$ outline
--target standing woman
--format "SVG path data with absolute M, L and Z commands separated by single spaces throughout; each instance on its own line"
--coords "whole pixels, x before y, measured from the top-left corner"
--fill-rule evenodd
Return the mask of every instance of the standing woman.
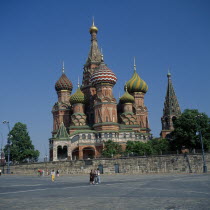
M 51 175 L 52 182 L 54 182 L 55 178 L 55 172 L 56 171 L 52 170 Z

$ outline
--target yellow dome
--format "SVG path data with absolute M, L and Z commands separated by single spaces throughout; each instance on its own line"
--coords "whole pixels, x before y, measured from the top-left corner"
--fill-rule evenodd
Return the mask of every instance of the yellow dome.
M 89 33 L 96 32 L 97 33 L 98 32 L 98 28 L 97 27 L 93 25 L 94 26 L 91 26 L 89 31 L 91 32 Z
M 141 92 L 146 93 L 148 89 L 148 87 L 145 81 L 141 79 L 139 75 L 138 75 L 136 71 L 134 71 L 134 73 L 131 79 L 126 83 L 127 87 L 129 93 L 137 92 Z

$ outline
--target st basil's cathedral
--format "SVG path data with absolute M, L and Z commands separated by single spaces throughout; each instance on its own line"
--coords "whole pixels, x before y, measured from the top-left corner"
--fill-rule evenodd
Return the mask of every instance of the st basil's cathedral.
M 89 30 L 91 37 L 91 45 L 87 60 L 83 69 L 83 78 L 81 86 L 78 84 L 77 90 L 72 95 L 73 86 L 71 81 L 67 77 L 63 66 L 61 76 L 54 86 L 59 100 L 54 104 L 52 111 L 53 117 L 53 125 L 52 138 L 49 139 L 50 161 L 91 159 L 101 157 L 102 151 L 104 147 L 104 142 L 111 140 L 119 144 L 125 149 L 127 141 L 135 141 L 148 142 L 152 137 L 150 130 L 148 120 L 148 110 L 144 103 L 144 97 L 148 90 L 148 86 L 145 81 L 141 78 L 137 72 L 135 62 L 134 63 L 134 71 L 132 77 L 126 83 L 124 88 L 125 92 L 119 99 L 118 103 L 113 94 L 113 88 L 117 81 L 117 77 L 113 71 L 105 64 L 102 53 L 99 49 L 97 39 L 98 28 L 93 23 Z M 181 113 L 179 105 L 173 87 L 170 73 L 168 73 L 168 84 L 164 106 L 163 115 L 161 119 L 162 125 L 161 137 L 166 138 L 173 129 L 173 122 Z

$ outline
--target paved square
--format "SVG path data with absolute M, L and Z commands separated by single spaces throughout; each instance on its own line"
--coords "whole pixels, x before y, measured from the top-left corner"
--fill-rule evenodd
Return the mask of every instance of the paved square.
M 102 183 L 98 185 L 88 185 L 89 178 L 87 175 L 69 176 L 62 176 L 56 179 L 54 183 L 50 181 L 50 176 L 44 177 L 26 176 L 6 175 L 0 176 L 0 209 L 50 209 L 48 210 L 57 209 L 120 209 L 157 209 L 193 209 L 197 210 L 204 209 L 210 209 L 210 174 L 184 174 L 172 175 L 168 174 L 158 175 L 126 175 L 118 174 L 116 175 L 102 175 L 101 177 Z

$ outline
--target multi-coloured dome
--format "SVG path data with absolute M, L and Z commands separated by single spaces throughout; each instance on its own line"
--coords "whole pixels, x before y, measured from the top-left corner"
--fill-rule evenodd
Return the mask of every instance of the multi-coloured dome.
M 81 90 L 79 86 L 77 90 L 70 98 L 70 102 L 72 105 L 77 103 L 81 103 L 84 104 L 85 102 L 85 98 L 84 94 Z
M 139 75 L 137 73 L 135 69 L 132 77 L 127 83 L 126 82 L 127 88 L 129 93 L 140 92 L 146 93 L 148 89 L 148 87 L 145 81 L 141 79 Z
M 112 72 L 113 71 L 109 69 L 103 61 L 102 61 L 99 67 L 95 71 L 91 77 L 91 81 L 92 85 L 96 86 L 95 85 L 102 83 L 116 84 L 117 79 L 116 75 Z
M 123 95 L 124 96 L 120 97 L 120 103 L 122 104 L 129 103 L 133 103 L 134 101 L 134 97 L 128 93 L 127 88 L 126 91 Z
M 63 74 L 62 72 L 62 74 L 58 81 L 56 82 L 55 87 L 56 91 L 67 90 L 72 91 L 73 87 L 72 83 L 67 77 L 64 72 Z

